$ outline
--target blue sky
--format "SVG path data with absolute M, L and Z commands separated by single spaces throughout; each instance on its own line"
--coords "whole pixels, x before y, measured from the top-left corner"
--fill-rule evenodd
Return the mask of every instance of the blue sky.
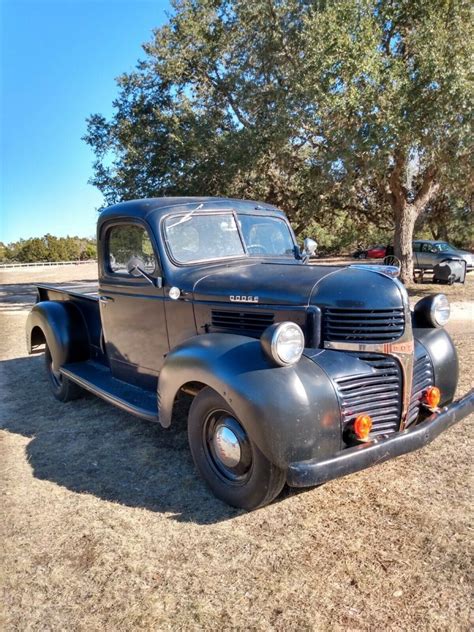
M 168 1 L 159 0 L 0 0 L 1 22 L 1 57 L 0 222 L 0 241 L 7 242 L 45 234 L 91 236 L 95 234 L 96 210 L 102 203 L 102 197 L 98 190 L 86 183 L 92 174 L 93 153 L 81 139 L 85 132 L 87 115 L 98 112 L 110 117 L 117 90 L 114 78 L 123 72 L 133 69 L 138 59 L 144 56 L 141 44 L 151 39 L 153 28 L 162 25 L 171 9 Z

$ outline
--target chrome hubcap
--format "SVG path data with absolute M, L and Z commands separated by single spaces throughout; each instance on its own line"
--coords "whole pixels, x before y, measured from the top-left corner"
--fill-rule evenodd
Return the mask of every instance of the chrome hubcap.
M 228 427 L 224 425 L 220 425 L 216 430 L 212 440 L 215 453 L 218 459 L 226 466 L 230 468 L 236 467 L 240 463 L 241 457 L 241 448 L 236 434 Z
M 244 429 L 236 419 L 226 411 L 218 410 L 211 413 L 207 418 L 203 426 L 203 444 L 209 464 L 219 477 L 232 484 L 243 484 L 250 475 L 252 467 L 252 451 L 249 439 Z

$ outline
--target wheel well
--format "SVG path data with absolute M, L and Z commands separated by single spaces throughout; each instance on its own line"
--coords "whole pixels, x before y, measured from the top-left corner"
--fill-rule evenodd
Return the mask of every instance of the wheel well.
M 37 347 L 41 347 L 46 344 L 46 339 L 43 330 L 39 326 L 35 326 L 31 332 L 31 349 L 33 353 L 41 350 Z
M 182 385 L 179 392 L 182 392 L 188 395 L 194 396 L 198 394 L 202 389 L 207 387 L 207 384 L 195 381 L 191 381 L 186 383 L 187 384 Z
M 202 389 L 207 387 L 207 384 L 195 381 L 191 381 L 182 385 L 176 394 L 173 402 L 171 414 L 171 423 L 179 417 L 187 417 L 189 410 L 189 408 L 194 398 Z

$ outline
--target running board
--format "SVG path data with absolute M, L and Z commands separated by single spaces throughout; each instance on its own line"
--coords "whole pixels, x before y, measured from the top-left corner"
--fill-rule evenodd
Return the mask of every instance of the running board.
M 155 422 L 159 421 L 157 402 L 157 394 L 143 389 L 113 377 L 108 367 L 93 361 L 67 364 L 60 368 L 61 374 L 85 389 L 117 407 L 131 414 L 146 420 Z

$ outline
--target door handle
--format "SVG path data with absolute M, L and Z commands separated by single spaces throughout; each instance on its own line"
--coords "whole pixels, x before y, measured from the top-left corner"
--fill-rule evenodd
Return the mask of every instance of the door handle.
M 103 303 L 114 302 L 114 298 L 109 296 L 106 296 L 102 295 L 99 300 Z

